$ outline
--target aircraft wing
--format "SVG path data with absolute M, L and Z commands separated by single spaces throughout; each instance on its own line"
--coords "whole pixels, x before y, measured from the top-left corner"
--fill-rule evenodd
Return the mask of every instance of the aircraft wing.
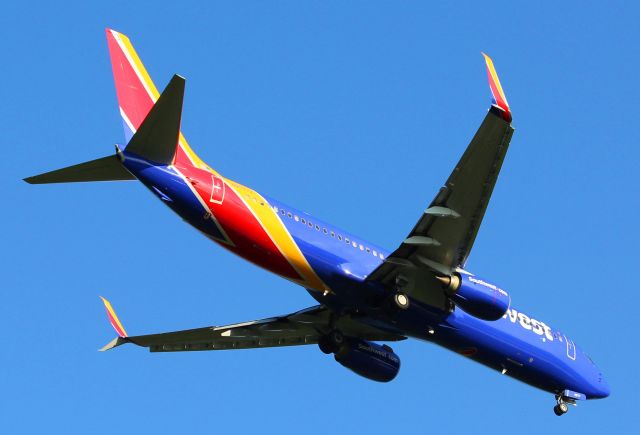
M 427 269 L 439 274 L 450 275 L 457 267 L 463 267 L 468 257 L 479 229 L 510 142 L 514 130 L 511 125 L 511 113 L 490 57 L 485 55 L 490 85 L 493 96 L 493 104 L 481 125 L 460 160 L 443 186 L 421 216 L 413 229 L 399 247 L 375 270 L 368 276 L 368 280 L 391 284 L 402 270 L 411 269 Z
M 287 315 L 222 326 L 215 326 L 156 334 L 133 336 L 127 335 L 109 302 L 103 298 L 110 321 L 119 336 L 100 350 L 104 351 L 123 344 L 130 343 L 149 348 L 150 352 L 166 352 L 240 349 L 316 344 L 320 338 L 334 328 L 338 328 L 346 335 L 372 341 L 396 341 L 406 339 L 402 336 L 384 331 L 367 325 L 347 316 L 340 317 L 331 328 L 330 310 L 323 306 L 316 306 Z

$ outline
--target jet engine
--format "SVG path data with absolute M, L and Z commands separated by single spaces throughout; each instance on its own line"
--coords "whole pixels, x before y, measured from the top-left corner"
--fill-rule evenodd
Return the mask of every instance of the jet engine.
M 335 360 L 345 367 L 359 375 L 372 380 L 380 382 L 388 382 L 394 379 L 398 373 L 400 368 L 400 359 L 389 346 L 357 339 L 346 338 L 345 342 L 335 354 Z
M 456 305 L 467 313 L 484 320 L 494 321 L 500 319 L 507 311 L 510 305 L 510 297 L 507 292 L 499 287 L 476 276 L 461 274 L 455 274 L 449 277 L 438 277 L 438 279 L 446 285 L 446 291 Z

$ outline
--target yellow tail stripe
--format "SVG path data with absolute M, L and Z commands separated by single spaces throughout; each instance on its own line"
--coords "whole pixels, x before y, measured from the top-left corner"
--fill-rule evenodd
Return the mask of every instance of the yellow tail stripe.
M 250 188 L 226 179 L 227 183 L 244 202 L 254 215 L 258 221 L 285 258 L 304 280 L 301 284 L 308 288 L 319 291 L 330 291 L 329 287 L 323 282 L 313 269 L 304 256 L 302 252 L 285 226 L 271 206 L 264 197 Z M 257 202 L 251 199 L 256 198 Z M 245 196 L 249 194 L 249 199 Z

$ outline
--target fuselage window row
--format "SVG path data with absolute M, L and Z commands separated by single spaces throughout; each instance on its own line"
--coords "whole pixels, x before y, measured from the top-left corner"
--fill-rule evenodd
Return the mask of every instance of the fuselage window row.
M 277 215 L 278 211 L 282 216 L 286 216 L 291 219 L 292 217 L 296 222 L 300 222 L 304 225 L 308 225 L 309 228 L 313 229 L 314 225 L 312 222 L 286 211 L 275 206 L 272 206 L 272 208 Z M 357 249 L 358 247 L 362 252 L 372 253 L 375 257 L 379 257 L 380 259 L 384 259 L 383 254 L 357 243 L 356 241 L 352 241 L 348 238 L 344 237 L 345 244 L 349 244 L 353 247 Z M 325 235 L 329 235 L 333 238 L 337 237 L 338 241 L 342 241 L 343 239 L 342 235 L 334 233 L 336 231 L 331 231 L 324 227 L 323 227 L 321 232 Z M 315 224 L 315 228 L 318 232 L 322 228 L 317 224 Z M 260 202 L 261 206 L 265 203 Z

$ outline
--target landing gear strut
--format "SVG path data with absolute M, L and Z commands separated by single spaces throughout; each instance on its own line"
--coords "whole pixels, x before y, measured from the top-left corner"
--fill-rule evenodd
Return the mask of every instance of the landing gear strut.
M 556 396 L 557 405 L 553 408 L 555 415 L 560 416 L 561 416 L 568 412 L 568 406 L 567 402 L 565 402 L 561 396 Z

